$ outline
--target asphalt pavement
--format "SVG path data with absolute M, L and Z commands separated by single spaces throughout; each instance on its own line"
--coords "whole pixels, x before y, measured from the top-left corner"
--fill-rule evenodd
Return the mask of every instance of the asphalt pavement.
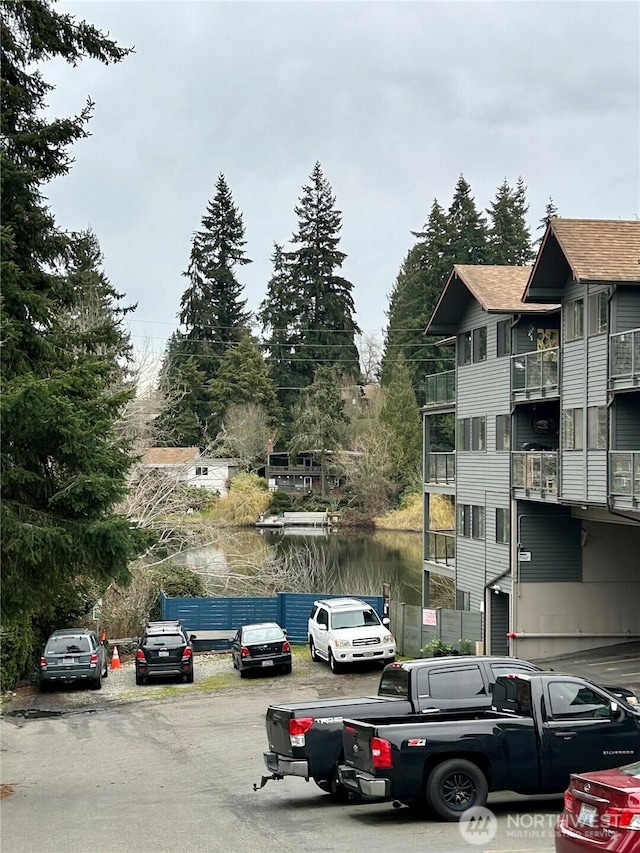
M 600 684 L 621 686 L 632 690 L 640 701 L 640 640 L 616 645 L 567 654 L 533 661 L 538 665 L 559 672 L 564 672 L 582 676 Z

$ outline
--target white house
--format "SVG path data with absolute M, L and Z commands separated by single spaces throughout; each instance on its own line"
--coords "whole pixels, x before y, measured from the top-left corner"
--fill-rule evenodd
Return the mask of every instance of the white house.
M 228 482 L 238 471 L 240 467 L 237 460 L 222 458 L 214 458 L 201 455 L 199 447 L 153 447 L 147 449 L 142 458 L 142 463 L 145 467 L 158 469 L 174 477 L 179 482 L 196 487 L 202 487 L 218 493 L 222 496 L 226 496 Z

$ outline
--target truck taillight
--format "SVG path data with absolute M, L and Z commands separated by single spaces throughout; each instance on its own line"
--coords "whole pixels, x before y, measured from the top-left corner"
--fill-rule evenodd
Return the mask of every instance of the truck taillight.
M 301 718 L 289 719 L 289 730 L 290 742 L 292 747 L 304 747 L 306 742 L 305 738 L 306 732 L 310 729 L 314 722 L 314 717 L 305 717 Z
M 190 647 L 186 647 L 183 652 L 182 657 L 182 661 L 187 661 L 191 658 L 192 654 L 192 650 Z
M 241 646 L 241 656 L 242 658 L 246 657 L 250 657 L 250 652 L 248 648 L 243 646 L 242 648 Z
M 136 659 L 140 661 L 145 661 L 145 657 L 144 653 L 142 649 L 137 649 L 136 654 Z
M 289 652 L 290 650 L 290 645 L 288 641 L 284 641 L 282 645 L 282 652 Z
M 47 662 L 45 657 L 43 655 L 40 659 L 40 666 L 42 669 L 46 669 L 47 665 Z
M 388 769 L 393 766 L 392 761 L 391 744 L 388 740 L 376 737 L 370 738 L 370 749 L 374 768 L 381 769 Z

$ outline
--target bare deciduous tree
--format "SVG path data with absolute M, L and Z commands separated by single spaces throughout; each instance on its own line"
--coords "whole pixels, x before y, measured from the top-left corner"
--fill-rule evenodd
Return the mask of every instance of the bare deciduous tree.
M 231 404 L 226 413 L 222 428 L 213 445 L 213 450 L 217 453 L 237 459 L 246 471 L 255 471 L 266 463 L 269 442 L 275 442 L 276 436 L 273 429 L 269 424 L 267 414 L 262 406 L 252 403 Z

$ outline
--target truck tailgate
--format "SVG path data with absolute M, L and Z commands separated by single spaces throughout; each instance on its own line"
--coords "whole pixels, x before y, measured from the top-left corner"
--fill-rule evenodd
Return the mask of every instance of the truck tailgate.
M 376 728 L 371 724 L 345 718 L 343 729 L 343 749 L 346 764 L 357 769 L 369 772 L 374 771 L 371 753 L 371 740 Z
M 372 696 L 341 700 L 331 699 L 318 701 L 314 703 L 294 703 L 269 706 L 266 713 L 266 730 L 270 749 L 283 756 L 293 756 L 300 751 L 291 745 L 290 736 L 290 720 L 304 718 L 313 718 L 313 723 L 308 733 L 310 739 L 313 743 L 315 731 L 324 732 L 335 730 L 340 740 L 342 736 L 342 721 L 345 714 L 349 716 L 374 716 L 391 714 L 391 709 L 398 714 L 411 709 L 409 703 L 403 700 Z

